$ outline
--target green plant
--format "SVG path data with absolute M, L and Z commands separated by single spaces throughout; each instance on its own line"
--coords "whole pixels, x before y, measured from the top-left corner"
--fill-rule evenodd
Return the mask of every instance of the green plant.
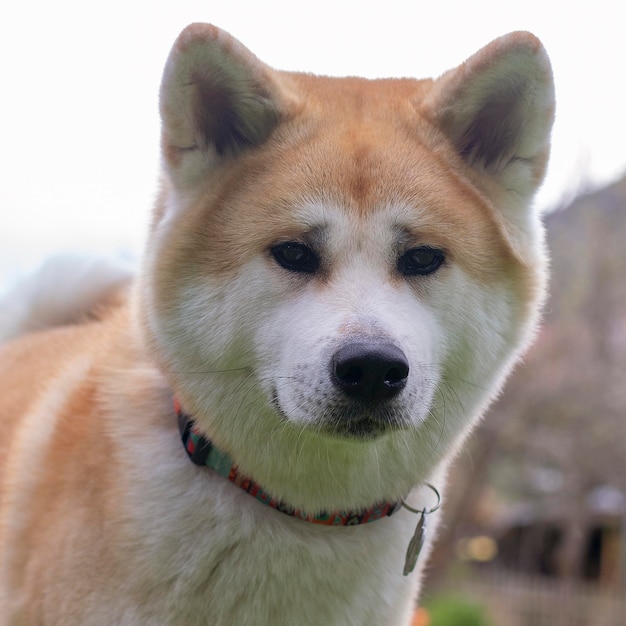
M 491 626 L 483 607 L 476 603 L 459 596 L 449 595 L 441 595 L 433 598 L 425 603 L 425 607 L 428 611 L 430 618 L 429 626 Z

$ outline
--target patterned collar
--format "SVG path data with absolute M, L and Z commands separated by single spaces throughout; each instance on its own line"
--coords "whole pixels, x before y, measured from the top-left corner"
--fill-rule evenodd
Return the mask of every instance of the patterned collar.
M 182 410 L 179 402 L 175 399 L 174 403 L 178 419 L 180 434 L 185 449 L 190 459 L 194 464 L 211 468 L 218 474 L 229 480 L 262 503 L 281 512 L 301 520 L 321 525 L 338 526 L 358 525 L 375 521 L 391 515 L 401 508 L 402 502 L 383 502 L 368 509 L 353 511 L 342 511 L 322 512 L 315 515 L 307 514 L 284 503 L 272 497 L 259 485 L 251 479 L 241 474 L 231 458 L 224 452 L 217 449 L 209 439 L 205 438 L 195 425 L 194 420 Z

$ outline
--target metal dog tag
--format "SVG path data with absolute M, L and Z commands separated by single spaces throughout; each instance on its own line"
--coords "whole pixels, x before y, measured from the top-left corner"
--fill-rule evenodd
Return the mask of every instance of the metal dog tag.
M 409 543 L 406 554 L 403 575 L 406 576 L 413 571 L 424 543 L 426 532 L 426 509 L 421 511 L 421 513 L 414 534 Z

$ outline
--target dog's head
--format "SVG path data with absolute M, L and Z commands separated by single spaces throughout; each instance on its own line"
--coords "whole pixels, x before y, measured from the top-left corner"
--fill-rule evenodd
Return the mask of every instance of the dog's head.
M 530 33 L 513 33 L 495 41 L 460 66 L 435 80 L 378 80 L 328 78 L 273 71 L 227 34 L 208 25 L 191 25 L 178 37 L 167 63 L 161 90 L 163 185 L 149 243 L 141 291 L 142 314 L 153 351 L 176 393 L 209 436 L 273 494 L 305 509 L 364 506 L 385 498 L 399 497 L 424 478 L 461 440 L 496 392 L 533 333 L 544 291 L 545 264 L 541 223 L 529 205 L 545 171 L 554 105 L 550 66 L 542 46 Z

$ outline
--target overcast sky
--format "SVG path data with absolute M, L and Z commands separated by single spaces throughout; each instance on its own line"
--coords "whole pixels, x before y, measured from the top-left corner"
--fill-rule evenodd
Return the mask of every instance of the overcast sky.
M 430 3 L 413 0 L 358 1 L 320 0 L 313 3 L 276 0 L 175 1 L 111 0 L 101 3 L 57 1 L 4 0 L 0 16 L 0 292 L 24 272 L 32 269 L 51 253 L 62 251 L 84 251 L 111 254 L 138 253 L 154 196 L 158 166 L 158 135 L 157 94 L 163 63 L 178 32 L 191 21 L 209 21 L 227 30 L 273 67 L 336 75 L 432 77 L 454 66 L 492 39 L 511 30 L 530 30 L 542 39 L 552 59 L 557 91 L 557 121 L 553 137 L 553 155 L 547 181 L 537 200 L 541 207 L 550 207 L 583 186 L 605 184 L 626 171 L 626 89 L 624 85 L 626 54 L 623 8 L 616 1 L 600 0 L 591 3 L 484 0 Z

